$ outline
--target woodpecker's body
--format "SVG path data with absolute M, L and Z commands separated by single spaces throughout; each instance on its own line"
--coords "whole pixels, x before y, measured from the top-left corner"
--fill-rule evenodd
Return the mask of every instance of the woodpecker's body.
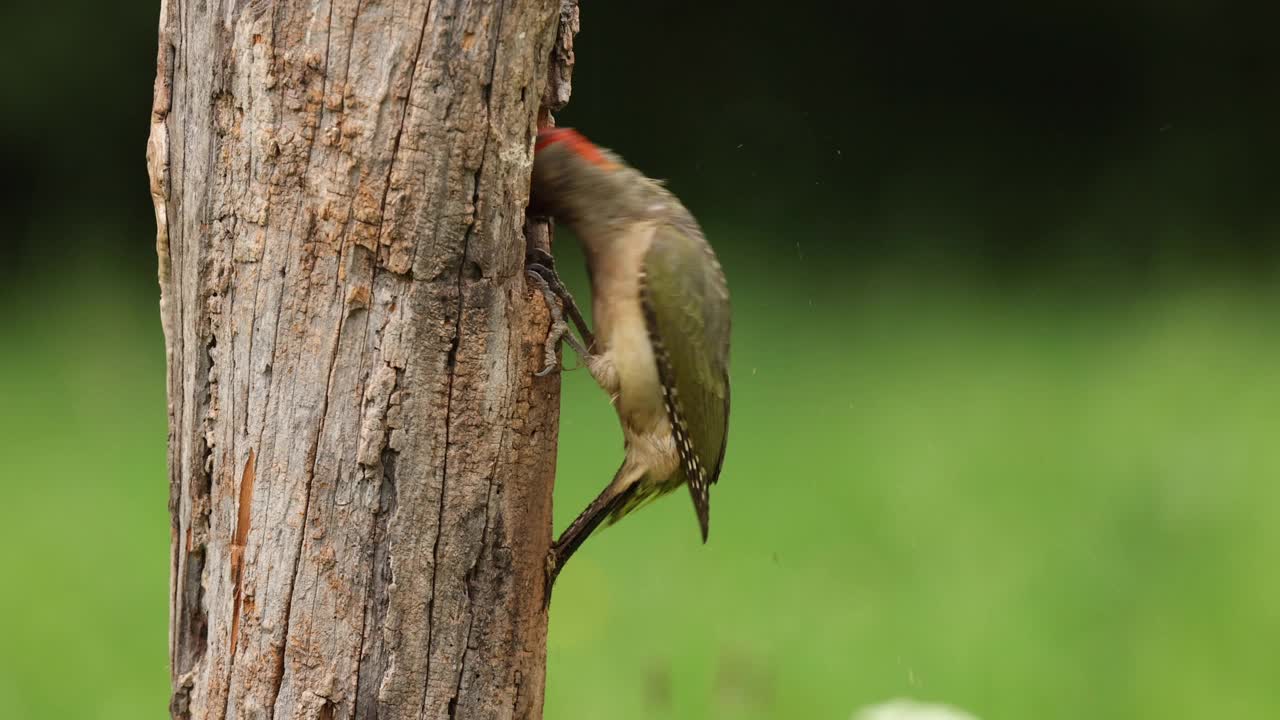
M 593 377 L 609 395 L 619 415 L 625 438 L 625 458 L 613 481 L 561 537 L 554 549 L 554 572 L 606 516 L 612 523 L 645 502 L 687 483 L 705 542 L 709 523 L 709 486 L 718 479 L 726 445 L 729 402 L 728 364 L 730 320 L 728 290 L 719 265 L 695 220 L 672 194 L 571 130 L 556 129 L 540 132 L 535 159 L 532 194 L 533 205 L 571 226 L 582 242 L 591 281 L 595 344 L 584 359 Z

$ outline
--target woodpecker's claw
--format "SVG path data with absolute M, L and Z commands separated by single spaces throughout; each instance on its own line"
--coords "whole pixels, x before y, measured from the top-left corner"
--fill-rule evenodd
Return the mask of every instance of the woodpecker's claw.
M 527 254 L 527 268 L 538 273 L 555 296 L 559 298 L 564 313 L 573 324 L 580 335 L 586 351 L 578 351 L 584 356 L 595 350 L 595 337 L 582 314 L 576 301 L 560 279 L 555 269 L 554 260 L 547 252 L 539 250 L 530 250 Z
M 544 346 L 544 359 L 545 363 L 543 369 L 534 374 L 538 377 L 544 377 L 559 368 L 559 361 L 557 357 L 557 350 L 560 342 L 567 334 L 569 329 L 563 318 L 558 299 L 545 278 L 539 271 L 543 266 L 532 264 L 527 267 L 527 275 L 541 291 L 552 321 Z
M 539 248 L 529 248 L 526 253 L 526 265 L 538 265 L 554 272 L 555 264 L 552 254 Z
M 534 374 L 539 377 L 543 377 L 558 369 L 560 364 L 557 358 L 557 349 L 562 340 L 568 344 L 583 358 L 589 357 L 594 339 L 572 296 L 555 273 L 553 260 L 549 254 L 540 250 L 530 250 L 526 256 L 530 261 L 526 268 L 527 275 L 540 290 L 549 311 L 552 321 L 544 347 L 545 361 L 543 369 Z M 566 311 L 582 335 L 585 345 L 572 335 L 564 318 Z

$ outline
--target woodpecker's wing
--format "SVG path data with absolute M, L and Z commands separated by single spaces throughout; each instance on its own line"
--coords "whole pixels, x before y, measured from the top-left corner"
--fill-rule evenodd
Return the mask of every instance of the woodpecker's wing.
M 705 542 L 709 523 L 709 486 L 718 480 L 726 446 L 730 394 L 728 372 L 730 332 L 730 311 L 727 284 L 714 252 L 695 225 L 688 226 L 665 224 L 658 227 L 643 262 L 640 296 L 665 396 L 666 408 Z

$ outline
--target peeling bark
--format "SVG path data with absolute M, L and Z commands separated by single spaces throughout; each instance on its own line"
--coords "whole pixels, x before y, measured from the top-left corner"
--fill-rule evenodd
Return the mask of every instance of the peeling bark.
M 547 228 L 524 225 L 535 125 L 567 99 L 577 8 L 573 0 L 163 0 L 148 164 L 156 213 L 161 309 L 168 362 L 172 539 L 170 653 L 174 718 L 539 718 L 543 697 L 546 619 L 541 605 L 543 562 L 549 543 L 559 394 L 557 379 L 537 380 L 548 319 L 540 295 L 527 287 L 522 269 L 526 242 L 547 243 Z

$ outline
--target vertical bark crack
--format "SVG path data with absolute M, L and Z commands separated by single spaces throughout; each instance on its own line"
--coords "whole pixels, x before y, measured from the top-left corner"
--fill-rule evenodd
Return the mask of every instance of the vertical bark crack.
M 387 669 L 387 654 L 383 651 L 383 633 L 389 605 L 389 588 L 395 582 L 388 537 L 389 522 L 396 510 L 398 501 L 397 478 L 397 466 L 399 451 L 391 446 L 392 427 L 388 424 L 384 436 L 378 471 L 379 483 L 378 503 L 373 516 L 372 555 L 365 599 L 365 609 L 360 648 L 357 658 L 358 667 L 356 684 L 353 693 L 353 718 L 376 718 L 378 714 L 378 689 Z M 388 414 L 398 394 L 404 370 L 396 370 L 396 378 L 388 398 Z M 373 662 L 378 657 L 382 662 Z
M 237 646 L 243 591 L 242 582 L 243 556 L 251 523 L 253 490 L 255 481 L 255 451 L 251 447 L 242 474 L 239 491 L 237 520 L 235 532 L 231 547 L 231 572 L 233 587 L 233 607 L 231 621 L 230 644 L 230 653 L 234 656 Z
M 489 123 L 491 113 L 492 87 L 495 77 L 501 40 L 501 31 L 505 0 L 500 0 L 496 11 L 498 20 L 494 24 L 493 55 L 484 94 L 485 120 L 485 137 L 480 156 L 480 162 L 473 176 L 472 208 L 471 223 L 464 235 L 462 251 L 459 258 L 456 282 L 457 304 L 450 356 L 448 393 L 445 410 L 444 454 L 436 534 L 433 549 L 432 598 L 428 613 L 428 635 L 427 667 L 421 716 L 425 717 L 426 702 L 430 696 L 431 671 L 435 637 L 438 633 L 434 614 L 439 570 L 439 545 L 444 529 L 443 525 L 447 494 L 447 480 L 449 471 L 450 435 L 453 421 L 452 406 L 455 380 L 457 376 L 456 357 L 462 333 L 462 322 L 465 305 L 465 278 L 471 240 L 480 220 L 481 180 L 486 162 L 492 133 Z M 466 660 L 475 613 L 468 608 L 468 629 L 462 657 L 459 663 L 457 689 L 449 704 L 449 717 L 454 718 L 456 703 L 467 668 Z
M 311 524 L 310 519 L 310 511 L 315 479 L 315 470 L 318 448 L 325 429 L 329 406 L 332 398 L 334 376 L 341 340 L 343 324 L 340 319 L 329 354 L 326 389 L 321 404 L 317 426 L 308 459 L 309 465 L 305 481 L 306 485 L 305 498 L 302 515 L 303 525 L 293 557 L 293 566 L 285 602 L 282 624 L 282 643 L 278 653 L 275 671 L 273 692 L 270 698 L 271 718 L 275 717 L 276 707 L 285 672 L 285 661 L 288 649 L 290 636 L 290 623 L 293 606 L 293 599 L 303 551 Z
M 424 14 L 422 26 L 409 71 L 407 91 L 403 103 L 402 113 L 393 144 L 379 209 L 379 220 L 382 224 L 379 229 L 379 236 L 385 231 L 386 207 L 396 160 L 399 156 L 401 143 L 410 105 L 409 101 L 412 96 L 413 84 L 428 28 L 430 27 L 431 12 L 434 2 L 429 0 Z

